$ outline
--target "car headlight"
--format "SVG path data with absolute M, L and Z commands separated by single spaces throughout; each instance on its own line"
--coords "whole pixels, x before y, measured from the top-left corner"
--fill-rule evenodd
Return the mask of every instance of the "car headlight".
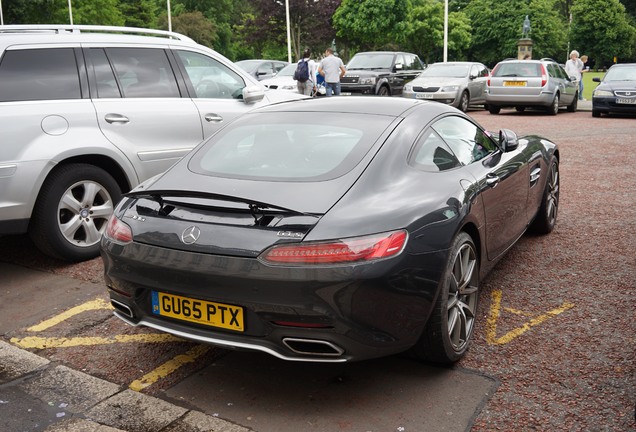
M 374 77 L 369 77 L 367 78 L 360 78 L 359 83 L 359 84 L 366 85 L 372 85 L 376 83 L 376 78 Z
M 403 91 L 410 92 L 412 91 L 413 86 L 410 84 L 406 84 Z
M 297 88 L 297 86 L 295 85 L 285 85 L 281 86 L 281 89 L 288 90 L 296 90 Z
M 457 92 L 457 91 L 459 88 L 459 86 L 455 85 L 448 85 L 450 86 L 445 86 L 441 88 L 441 92 Z
M 610 97 L 614 96 L 613 92 L 605 90 L 601 90 L 597 89 L 593 91 L 593 97 Z

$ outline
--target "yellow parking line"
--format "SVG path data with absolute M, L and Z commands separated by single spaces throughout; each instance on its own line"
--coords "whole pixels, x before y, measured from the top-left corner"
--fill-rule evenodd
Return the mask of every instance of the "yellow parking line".
M 526 332 L 531 328 L 540 324 L 574 307 L 575 304 L 564 302 L 561 306 L 532 319 L 521 326 L 507 333 L 501 337 L 497 338 L 496 335 L 497 322 L 501 314 L 501 299 L 502 295 L 501 290 L 493 290 L 491 297 L 492 301 L 489 316 L 486 325 L 486 342 L 492 345 L 500 345 L 508 343 Z
M 63 348 L 82 346 L 107 345 L 117 343 L 162 343 L 183 341 L 183 339 L 177 337 L 169 334 L 136 334 L 132 335 L 117 335 L 112 338 L 94 337 L 56 338 L 35 337 L 13 338 L 9 341 L 13 344 L 23 348 L 38 349 Z
M 82 304 L 67 310 L 50 319 L 44 321 L 27 329 L 29 331 L 36 332 L 45 330 L 60 323 L 61 322 L 74 316 L 89 310 L 108 309 L 112 309 L 112 307 L 109 303 L 102 299 L 97 299 Z
M 173 358 L 139 379 L 132 382 L 129 386 L 129 388 L 135 391 L 140 391 L 156 382 L 160 379 L 169 375 L 185 364 L 193 362 L 198 358 L 210 350 L 210 346 L 202 345 L 198 345 L 184 353 Z

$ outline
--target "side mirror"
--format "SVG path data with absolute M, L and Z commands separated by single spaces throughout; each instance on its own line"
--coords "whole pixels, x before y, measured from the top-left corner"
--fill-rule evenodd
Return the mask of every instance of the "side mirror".
M 243 100 L 246 104 L 250 104 L 255 103 L 260 101 L 265 97 L 265 93 L 263 89 L 257 86 L 247 86 L 242 91 L 242 96 Z
M 395 65 L 395 69 L 396 71 L 399 70 L 403 70 L 404 68 L 403 64 L 399 63 Z
M 504 152 L 514 151 L 518 146 L 518 138 L 515 132 L 507 129 L 501 129 L 499 132 L 499 143 Z
M 600 83 L 601 81 L 600 77 L 593 77 L 592 80 L 594 82 Z

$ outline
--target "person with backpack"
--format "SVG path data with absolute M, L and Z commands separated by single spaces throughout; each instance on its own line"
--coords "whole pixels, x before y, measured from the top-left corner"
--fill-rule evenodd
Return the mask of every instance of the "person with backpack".
M 307 47 L 303 53 L 303 58 L 298 62 L 296 70 L 293 77 L 297 82 L 297 87 L 300 94 L 311 96 L 315 93 L 316 87 L 316 73 L 317 65 L 311 58 L 311 50 Z

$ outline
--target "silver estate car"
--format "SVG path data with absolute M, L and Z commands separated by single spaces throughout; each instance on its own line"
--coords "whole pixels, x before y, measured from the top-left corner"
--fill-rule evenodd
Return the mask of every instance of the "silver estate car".
M 165 31 L 118 27 L 39 25 L 0 26 L 0 132 L 0 235 L 29 233 L 35 244 L 45 253 L 64 260 L 79 261 L 98 256 L 101 235 L 114 208 L 122 195 L 143 181 L 166 170 L 201 141 L 215 132 L 229 121 L 257 106 L 303 97 L 293 93 L 268 91 L 256 80 L 223 56 L 183 35 Z
M 577 111 L 578 93 L 578 81 L 573 77 L 569 77 L 563 67 L 553 60 L 544 58 L 540 60 L 522 60 L 510 59 L 499 62 L 491 72 L 486 91 L 486 103 L 491 114 L 498 114 L 502 108 L 514 108 L 521 112 L 527 108 L 538 108 L 546 110 L 549 114 L 556 115 L 561 107 L 566 107 L 568 111 L 573 112 Z
M 446 62 L 431 64 L 411 82 L 405 85 L 403 92 L 403 97 L 418 99 L 431 100 L 451 105 L 465 112 L 471 105 L 485 105 L 485 93 L 489 70 L 485 65 L 477 62 Z

